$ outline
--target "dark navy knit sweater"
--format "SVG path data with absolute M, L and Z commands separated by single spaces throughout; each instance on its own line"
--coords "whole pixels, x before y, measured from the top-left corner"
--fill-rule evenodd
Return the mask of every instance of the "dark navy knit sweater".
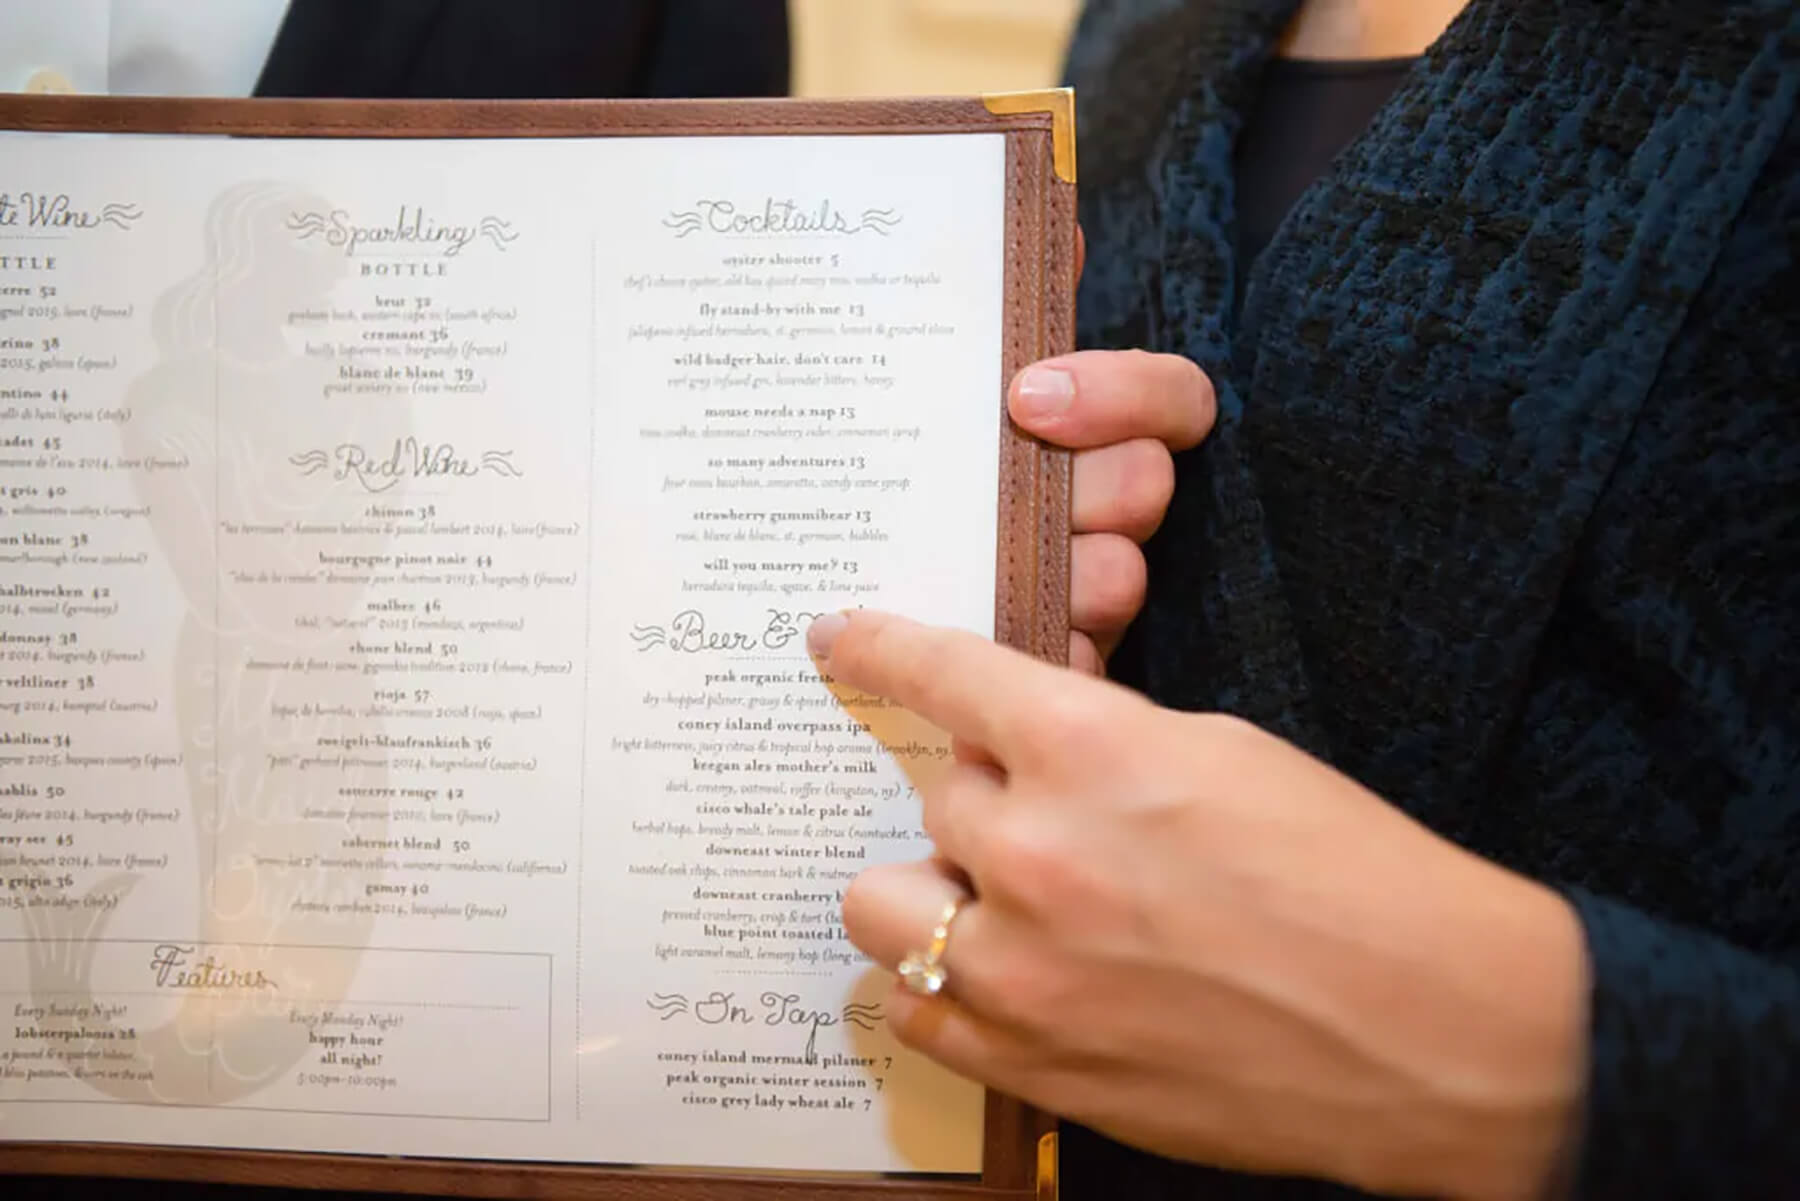
M 1167 705 L 1238 712 L 1294 739 L 1462 844 L 1565 891 L 1583 919 L 1595 974 L 1589 1095 L 1572 1192 L 1581 1198 L 1800 1198 L 1800 118 L 1800 15 L 1783 0 L 1475 0 L 1358 139 L 1299 202 L 1257 263 L 1234 321 L 1232 149 L 1261 67 L 1296 0 L 1091 0 L 1070 56 L 1081 116 L 1082 214 L 1089 250 L 1080 306 L 1083 343 L 1187 353 L 1216 380 L 1222 420 L 1207 444 L 1182 458 L 1171 517 L 1150 547 L 1151 598 L 1115 664 L 1118 675 Z M 1297 1198 L 1341 1194 L 1319 1185 L 1236 1177 L 1154 1161 L 1077 1129 L 1066 1135 L 1065 1176 L 1075 1198 Z

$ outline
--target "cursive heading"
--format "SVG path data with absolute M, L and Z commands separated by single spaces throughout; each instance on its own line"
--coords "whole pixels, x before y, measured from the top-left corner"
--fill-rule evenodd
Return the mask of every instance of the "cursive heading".
M 155 948 L 149 965 L 153 982 L 157 988 L 174 990 L 237 991 L 260 991 L 273 990 L 278 987 L 261 969 L 241 970 L 224 966 L 210 955 L 194 962 L 198 947 L 164 942 Z
M 817 1008 L 797 994 L 773 990 L 764 991 L 753 1001 L 739 1001 L 736 993 L 716 989 L 704 997 L 691 997 L 681 993 L 654 993 L 645 1001 L 663 1023 L 682 1016 L 705 1026 L 735 1026 L 758 1025 L 773 1028 L 798 1028 L 806 1033 L 802 1055 L 809 1061 L 817 1056 L 817 1042 L 820 1032 L 842 1025 L 852 1025 L 864 1030 L 874 1030 L 886 1017 L 879 1003 L 850 1002 L 833 1009 Z
M 821 614 L 767 609 L 767 620 L 760 630 L 724 629 L 709 626 L 706 616 L 697 610 L 689 609 L 678 613 L 663 623 L 634 625 L 629 636 L 640 653 L 657 649 L 686 654 L 702 654 L 712 652 L 754 652 L 786 649 L 802 638 L 805 628 Z
M 857 217 L 839 210 L 828 197 L 806 206 L 796 200 L 769 198 L 756 205 L 741 206 L 729 200 L 705 199 L 698 201 L 693 209 L 671 213 L 662 223 L 682 239 L 700 231 L 735 236 L 779 235 L 800 236 L 850 236 L 872 233 L 884 236 L 903 219 L 893 208 L 865 208 Z
M 9 227 L 62 230 L 88 230 L 107 226 L 128 231 L 142 215 L 141 209 L 134 204 L 111 202 L 94 209 L 79 207 L 67 193 L 50 194 L 26 191 L 17 193 L 0 193 L 0 228 Z
M 512 461 L 512 451 L 489 449 L 470 457 L 451 443 L 425 443 L 413 437 L 397 438 L 388 451 L 372 450 L 353 443 L 342 443 L 331 449 L 314 449 L 289 457 L 289 463 L 304 477 L 328 470 L 335 481 L 353 480 L 370 493 L 383 493 L 405 479 L 433 479 L 447 482 L 488 473 L 508 478 L 520 478 L 524 474 Z
M 518 237 L 509 221 L 489 215 L 470 225 L 442 221 L 428 214 L 424 206 L 401 205 L 392 221 L 360 223 L 344 210 L 292 212 L 284 223 L 302 242 L 316 237 L 333 247 L 342 248 L 346 256 L 404 247 L 435 250 L 445 257 L 455 257 L 478 238 L 484 238 L 502 252 Z

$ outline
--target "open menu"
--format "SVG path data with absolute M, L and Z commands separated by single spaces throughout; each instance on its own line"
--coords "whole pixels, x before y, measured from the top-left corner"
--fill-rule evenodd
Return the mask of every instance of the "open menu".
M 0 140 L 0 1138 L 461 1158 L 873 1172 L 980 1173 L 984 1093 L 897 1045 L 883 1014 L 893 984 L 848 943 L 839 920 L 843 890 L 865 866 L 927 854 L 915 792 L 950 756 L 942 733 L 822 679 L 803 646 L 813 615 L 866 605 L 993 635 L 1004 575 L 1001 536 L 1009 147 L 1003 132 L 782 136 L 280 138 L 10 130 Z

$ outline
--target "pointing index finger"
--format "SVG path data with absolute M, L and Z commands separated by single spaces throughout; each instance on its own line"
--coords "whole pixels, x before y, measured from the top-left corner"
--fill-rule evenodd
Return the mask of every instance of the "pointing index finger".
M 968 632 L 925 625 L 893 615 L 866 611 L 820 617 L 808 632 L 808 648 L 832 678 L 859 690 L 890 699 L 951 735 L 982 747 L 1008 769 L 1046 745 L 1045 701 L 1071 689 L 1095 687 L 1094 682 Z

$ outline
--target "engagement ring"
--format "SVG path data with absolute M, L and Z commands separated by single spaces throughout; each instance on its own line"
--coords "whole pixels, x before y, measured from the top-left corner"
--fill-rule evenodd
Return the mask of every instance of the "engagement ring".
M 947 983 L 947 971 L 942 961 L 949 937 L 949 928 L 964 902 L 960 899 L 948 902 L 932 932 L 929 943 L 925 951 L 914 951 L 907 954 L 897 967 L 899 977 L 908 989 L 921 996 L 932 996 L 942 993 Z

